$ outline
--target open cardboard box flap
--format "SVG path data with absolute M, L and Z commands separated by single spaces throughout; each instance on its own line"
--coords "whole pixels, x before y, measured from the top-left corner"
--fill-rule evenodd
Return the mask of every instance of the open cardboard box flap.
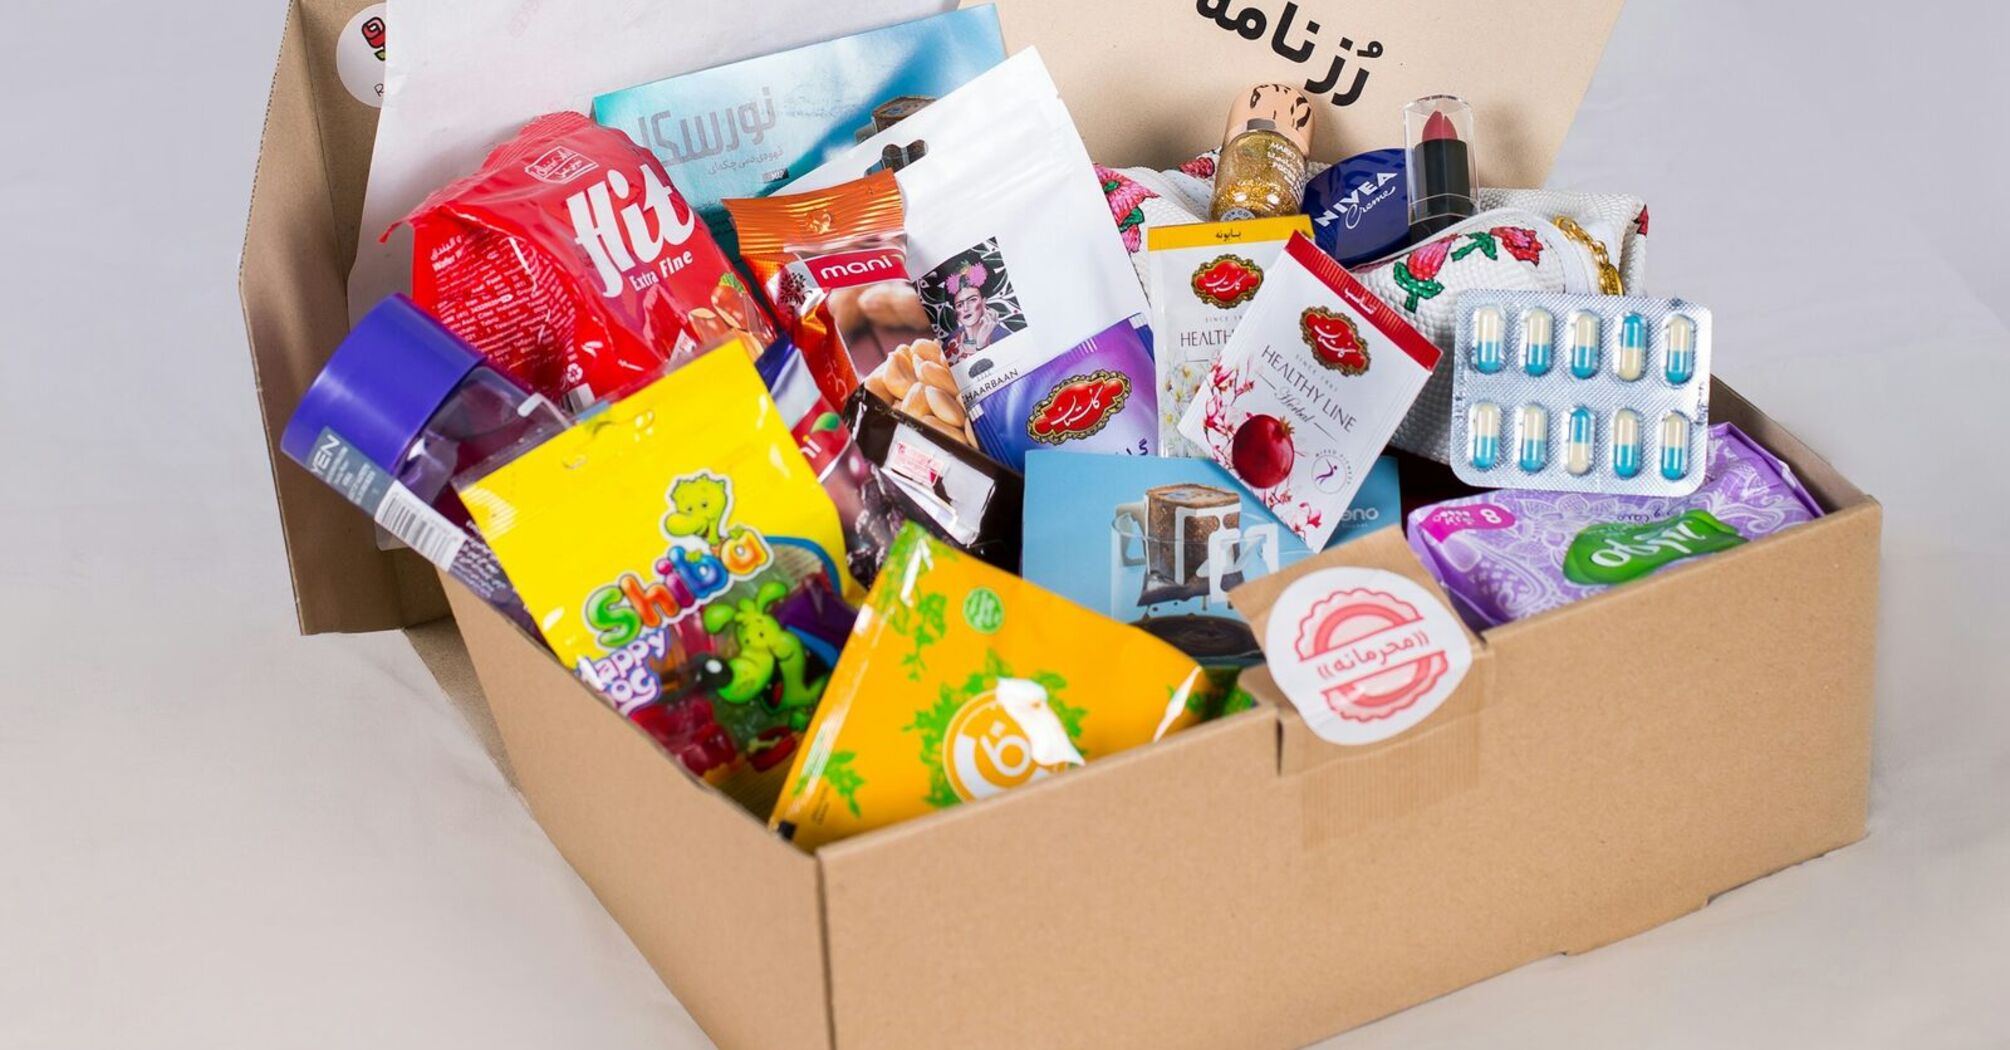
M 1365 150 L 1402 145 L 1402 105 L 1415 98 L 1442 93 L 1463 96 L 1476 106 L 1476 157 L 1482 186 L 1540 187 L 1566 135 L 1624 0 L 1557 0 L 1512 4 L 1481 0 L 1110 0 L 965 0 L 996 3 L 1009 48 L 1037 45 L 1095 159 L 1110 166 L 1173 166 L 1221 143 L 1231 100 L 1253 84 L 1275 81 L 1303 89 L 1315 102 L 1314 156 L 1329 162 Z
M 278 431 L 346 327 L 345 291 L 375 114 L 343 93 L 334 70 L 334 37 L 366 0 L 292 0 L 271 95 L 240 280 L 302 627 L 307 632 L 405 627 L 434 674 L 498 746 L 539 823 L 708 1033 L 725 1048 L 808 1050 L 1295 1047 L 1551 953 L 1583 951 L 1701 906 L 1714 894 L 1860 837 L 1867 804 L 1880 508 L 1764 414 L 1718 383 L 1713 407 L 1791 464 L 1829 516 L 1475 638 L 1475 667 L 1458 694 L 1415 731 L 1366 749 L 1320 744 L 1259 670 L 1248 677 L 1258 708 L 1010 794 L 802 853 L 690 775 L 499 616 L 407 552 L 379 553 L 368 520 L 276 452 Z M 1437 3 L 1235 0 L 1219 10 L 1295 16 L 1300 30 L 1383 44 L 1359 100 L 1334 110 L 1322 156 L 1390 142 L 1397 103 L 1427 89 L 1465 91 L 1479 98 L 1486 182 L 1533 185 L 1547 169 L 1618 8 L 1618 0 L 1564 0 L 1513 12 L 1476 0 Z M 1201 17 L 1213 0 L 1002 0 L 1009 40 L 1041 46 L 1101 161 L 1167 162 L 1217 139 L 1227 91 L 1313 69 Z M 1418 577 L 1422 568 L 1390 529 L 1332 555 Z

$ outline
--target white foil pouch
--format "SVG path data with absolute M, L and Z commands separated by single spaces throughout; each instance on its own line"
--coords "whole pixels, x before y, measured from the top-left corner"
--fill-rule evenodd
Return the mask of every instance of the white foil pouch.
M 1147 304 L 1122 238 L 1112 223 L 1100 180 L 1053 81 L 1035 49 L 1027 49 L 787 186 L 787 194 L 824 188 L 861 177 L 881 165 L 894 166 L 906 205 L 907 265 L 967 406 L 1118 322 L 1146 313 Z

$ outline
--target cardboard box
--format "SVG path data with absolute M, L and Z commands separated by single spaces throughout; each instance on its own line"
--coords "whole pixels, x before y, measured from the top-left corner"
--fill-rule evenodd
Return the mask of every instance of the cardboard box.
M 1481 186 L 1541 186 L 1572 122 L 1624 0 L 1557 0 L 1512 4 L 1473 0 L 1258 0 L 962 0 L 962 4 L 996 3 L 1009 50 L 1037 45 L 1093 155 L 1104 164 L 1173 166 L 1221 143 L 1232 99 L 1255 83 L 1278 82 L 1301 88 L 1314 103 L 1314 155 L 1330 161 L 1366 150 L 1402 144 L 1402 106 L 1413 98 L 1442 93 L 1464 96 L 1475 104 L 1475 157 Z
M 345 326 L 344 279 L 352 252 L 371 122 L 335 81 L 331 42 L 361 0 L 293 0 L 274 82 L 240 279 L 303 631 L 406 629 L 449 693 L 470 705 L 484 698 L 512 773 L 539 822 L 674 992 L 722 1047 L 761 1050 L 1296 1047 L 1555 952 L 1582 952 L 1703 906 L 1714 894 L 1855 840 L 1864 832 L 1870 740 L 1880 507 L 1755 407 L 1719 385 L 1716 411 L 1788 461 L 1831 514 L 1825 518 L 1476 637 L 1474 669 L 1455 695 L 1420 728 L 1371 748 L 1339 749 L 1318 741 L 1257 673 L 1258 708 L 1007 795 L 801 854 L 685 771 L 492 612 L 408 554 L 376 551 L 367 519 L 276 453 L 278 430 Z M 1336 557 L 1425 578 L 1394 529 L 1343 546 Z

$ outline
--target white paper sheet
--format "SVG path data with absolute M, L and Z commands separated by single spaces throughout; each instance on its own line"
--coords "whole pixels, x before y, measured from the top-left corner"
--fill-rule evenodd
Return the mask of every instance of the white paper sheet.
M 761 0 L 757 3 L 716 4 L 674 0 L 391 0 L 386 16 L 391 32 L 385 94 L 362 215 L 358 254 L 348 283 L 352 321 L 385 295 L 409 288 L 410 238 L 404 231 L 381 246 L 377 238 L 435 188 L 476 168 L 488 151 L 535 115 L 562 109 L 586 111 L 597 93 L 941 12 L 955 6 L 954 0 Z

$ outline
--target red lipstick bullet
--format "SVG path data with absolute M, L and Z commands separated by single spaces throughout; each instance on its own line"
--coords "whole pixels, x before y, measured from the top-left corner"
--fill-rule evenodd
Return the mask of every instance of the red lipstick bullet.
M 1406 170 L 1412 243 L 1420 241 L 1476 213 L 1474 164 L 1472 152 L 1472 109 L 1464 100 L 1452 95 L 1438 95 L 1417 99 L 1404 108 L 1408 161 Z

